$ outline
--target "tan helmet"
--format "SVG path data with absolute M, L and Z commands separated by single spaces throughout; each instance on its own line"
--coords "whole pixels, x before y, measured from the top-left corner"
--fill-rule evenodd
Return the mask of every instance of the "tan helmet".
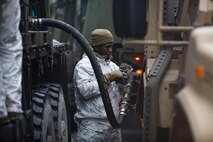
M 113 40 L 113 36 L 112 34 L 109 30 L 103 29 L 94 29 L 96 30 L 92 31 L 91 36 L 91 46 L 96 46 L 112 42 L 115 40 Z

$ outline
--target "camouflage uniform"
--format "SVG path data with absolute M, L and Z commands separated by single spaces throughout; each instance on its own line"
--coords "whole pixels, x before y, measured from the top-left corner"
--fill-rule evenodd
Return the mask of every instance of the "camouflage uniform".
M 76 100 L 77 112 L 74 117 L 75 121 L 78 125 L 78 129 L 77 133 L 73 137 L 73 142 L 102 142 L 100 141 L 107 142 L 117 142 L 121 141 L 120 130 L 112 129 L 108 121 L 105 110 L 104 106 L 94 71 L 91 65 L 89 58 L 85 54 L 82 59 L 78 62 L 75 68 L 74 74 L 74 78 L 75 94 Z M 118 116 L 119 105 L 120 99 L 120 94 L 119 89 L 117 84 L 114 81 L 110 83 L 108 90 L 111 102 L 115 115 Z M 120 68 L 114 63 L 108 59 L 107 61 L 104 57 L 98 56 L 97 58 L 103 73 L 104 74 L 117 70 Z M 112 41 L 112 35 L 107 32 L 103 31 L 105 38 L 101 38 L 93 35 L 92 40 L 93 43 L 90 45 L 98 45 Z M 105 35 L 106 32 L 106 37 Z
M 21 81 L 22 75 L 21 77 L 22 57 L 22 40 L 21 35 L 19 30 L 20 14 L 20 9 L 19 0 L 1 0 L 0 5 L 0 118 L 7 116 L 8 112 L 16 112 L 20 113 L 22 112 L 21 101 Z

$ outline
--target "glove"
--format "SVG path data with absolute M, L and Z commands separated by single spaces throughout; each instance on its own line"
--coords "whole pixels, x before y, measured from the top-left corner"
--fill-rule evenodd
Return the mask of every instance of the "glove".
M 115 70 L 117 71 L 114 71 L 104 74 L 104 76 L 108 85 L 110 84 L 110 82 L 114 81 L 118 82 L 123 80 L 123 73 L 119 70 Z
M 133 70 L 132 66 L 126 63 L 121 63 L 121 65 L 119 67 L 121 71 L 127 73 L 128 71 L 132 71 Z

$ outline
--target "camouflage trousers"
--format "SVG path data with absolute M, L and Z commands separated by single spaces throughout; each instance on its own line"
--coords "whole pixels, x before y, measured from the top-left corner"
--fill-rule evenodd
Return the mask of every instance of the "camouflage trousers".
M 78 125 L 78 131 L 74 134 L 73 134 L 72 138 L 72 142 L 121 142 L 121 133 L 119 129 L 114 129 L 109 126 L 104 125 L 99 123 L 100 122 L 91 122 L 93 123 L 92 125 L 88 125 L 87 126 L 88 122 L 85 127 L 84 123 L 83 125 Z
M 22 112 L 21 101 L 21 96 L 22 92 L 21 85 L 22 74 L 21 70 L 22 66 L 22 40 L 21 35 L 19 30 L 20 14 L 20 8 L 19 1 L 17 0 L 3 0 L 4 1 L 1 1 L 0 28 L 0 118 L 3 117 L 7 116 L 8 112 L 16 112 L 20 113 Z

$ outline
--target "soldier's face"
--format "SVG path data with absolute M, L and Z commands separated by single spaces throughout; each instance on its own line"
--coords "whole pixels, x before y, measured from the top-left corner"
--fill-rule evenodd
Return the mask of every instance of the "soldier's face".
M 112 54 L 112 43 L 109 43 L 102 45 L 101 50 L 102 48 L 103 55 L 111 56 Z
M 111 57 L 112 55 L 112 42 L 109 43 L 101 45 L 98 47 L 97 47 L 95 51 L 99 53 L 101 55 L 106 55 L 107 57 Z

